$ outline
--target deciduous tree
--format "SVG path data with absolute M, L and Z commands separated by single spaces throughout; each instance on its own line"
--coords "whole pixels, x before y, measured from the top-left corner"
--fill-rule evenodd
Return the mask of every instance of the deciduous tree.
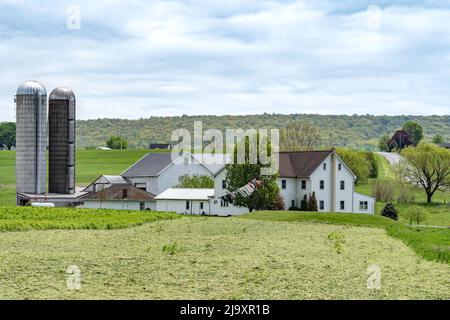
M 433 195 L 439 190 L 443 191 L 450 186 L 450 150 L 438 147 L 432 144 L 422 143 L 415 147 L 409 147 L 403 150 L 401 154 L 403 159 L 400 163 L 399 171 L 403 179 L 423 188 L 427 197 L 427 203 L 431 203 Z

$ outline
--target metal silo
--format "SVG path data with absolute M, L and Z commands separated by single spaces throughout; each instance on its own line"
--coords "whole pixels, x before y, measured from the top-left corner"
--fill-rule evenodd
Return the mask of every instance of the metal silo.
M 67 88 L 56 88 L 51 93 L 49 97 L 49 193 L 71 194 L 75 193 L 75 105 L 76 105 L 74 92 Z
M 26 81 L 20 85 L 17 91 L 15 99 L 16 105 L 16 191 L 20 193 L 43 194 L 46 192 L 46 158 L 47 136 L 47 93 L 45 87 L 37 81 Z

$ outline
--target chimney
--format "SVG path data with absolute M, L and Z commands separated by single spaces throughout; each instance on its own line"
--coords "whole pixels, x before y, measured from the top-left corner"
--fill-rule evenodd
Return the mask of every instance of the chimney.
M 337 164 L 336 155 L 336 151 L 335 147 L 332 147 L 331 152 L 331 212 L 336 212 L 336 170 Z

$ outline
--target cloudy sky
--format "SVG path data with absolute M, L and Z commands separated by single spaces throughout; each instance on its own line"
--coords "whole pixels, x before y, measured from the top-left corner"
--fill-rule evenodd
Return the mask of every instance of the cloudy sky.
M 21 81 L 32 79 L 42 82 L 49 91 L 58 86 L 68 86 L 76 92 L 78 103 L 78 119 L 109 117 L 122 118 L 136 118 L 160 115 L 290 113 L 351 114 L 450 114 L 450 1 L 417 1 L 311 0 L 289 1 L 240 0 L 130 1 L 107 0 L 103 1 L 40 1 L 0 0 L 0 121 L 14 120 L 14 94 Z

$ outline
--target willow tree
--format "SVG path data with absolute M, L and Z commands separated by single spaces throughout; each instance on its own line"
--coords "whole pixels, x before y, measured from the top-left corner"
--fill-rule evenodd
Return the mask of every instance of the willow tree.
M 450 188 L 450 150 L 438 147 L 432 144 L 422 143 L 415 147 L 408 147 L 401 152 L 403 159 L 400 164 L 400 174 L 405 180 L 423 188 L 426 194 L 427 199 L 427 203 L 432 203 L 432 198 L 436 191 L 446 191 L 446 188 Z

